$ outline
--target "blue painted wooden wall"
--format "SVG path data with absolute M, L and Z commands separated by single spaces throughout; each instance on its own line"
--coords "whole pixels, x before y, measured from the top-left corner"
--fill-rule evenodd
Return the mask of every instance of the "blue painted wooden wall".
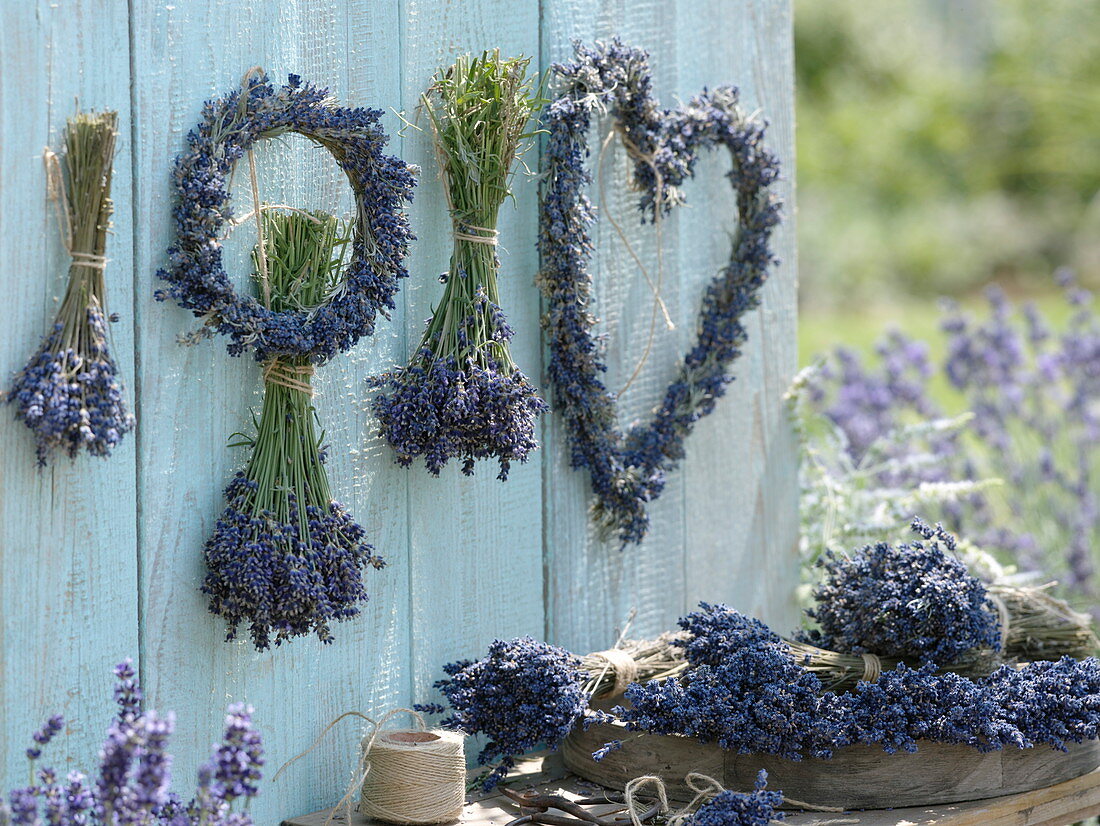
M 152 705 L 178 713 L 174 775 L 185 793 L 221 727 L 224 706 L 238 698 L 256 705 L 272 768 L 309 744 L 325 722 L 348 708 L 374 713 L 431 697 L 443 661 L 480 652 L 493 637 L 530 633 L 582 651 L 608 646 L 633 607 L 633 635 L 657 634 L 699 598 L 728 601 L 783 627 L 793 622 L 797 519 L 794 447 L 780 398 L 796 364 L 790 0 L 156 0 L 4 0 L 0 5 L 0 272 L 5 307 L 0 324 L 0 376 L 22 366 L 53 314 L 67 268 L 45 192 L 41 156 L 77 106 L 118 109 L 123 126 L 114 176 L 115 225 L 108 251 L 109 306 L 124 319 L 114 327 L 114 345 L 140 425 L 109 461 L 83 459 L 36 471 L 30 434 L 5 413 L 0 430 L 0 756 L 5 788 L 24 779 L 26 738 L 45 714 L 61 710 L 71 722 L 66 739 L 51 749 L 58 767 L 90 766 L 106 725 L 113 663 L 134 656 Z M 200 594 L 201 546 L 222 506 L 221 488 L 245 457 L 226 447 L 227 435 L 246 427 L 261 386 L 255 363 L 227 357 L 221 340 L 184 348 L 175 339 L 195 322 L 178 308 L 153 302 L 154 274 L 170 237 L 169 169 L 204 100 L 228 90 L 256 63 L 277 77 L 292 71 L 325 85 L 351 103 L 410 113 L 433 71 L 458 53 L 492 47 L 537 56 L 543 65 L 569 55 L 571 39 L 617 36 L 651 50 L 657 91 L 669 102 L 707 87 L 732 81 L 771 121 L 770 142 L 786 164 L 788 219 L 778 238 L 783 264 L 768 283 L 735 384 L 717 413 L 698 426 L 683 467 L 652 509 L 653 526 L 645 545 L 624 551 L 597 541 L 586 520 L 587 479 L 568 470 L 563 435 L 550 415 L 538 456 L 501 485 L 487 466 L 470 480 L 451 468 L 438 479 L 394 466 L 362 402 L 365 377 L 405 358 L 440 290 L 436 276 L 448 264 L 449 224 L 426 135 L 406 128 L 392 148 L 425 170 L 411 215 L 418 238 L 393 322 L 318 373 L 319 408 L 329 436 L 333 486 L 391 564 L 365 576 L 373 598 L 360 619 L 338 626 L 332 647 L 307 638 L 260 655 L 247 643 L 225 644 L 221 621 L 207 614 Z M 726 255 L 733 205 L 718 157 L 706 160 L 688 191 L 691 206 L 665 224 L 665 296 L 677 329 L 661 329 L 645 372 L 623 400 L 624 419 L 645 415 L 660 395 L 690 335 L 703 285 Z M 536 182 L 519 180 L 516 204 L 502 219 L 502 301 L 516 329 L 515 358 L 530 375 L 540 375 L 539 298 L 535 287 Z M 608 332 L 612 387 L 630 374 L 648 332 L 650 296 L 611 230 L 598 231 L 597 308 Z M 252 811 L 264 825 L 333 801 L 348 779 L 357 734 L 350 725 L 264 790 Z M 291 140 L 258 153 L 265 199 L 344 212 L 351 202 L 328 155 Z M 652 267 L 654 240 L 631 216 L 623 156 L 605 158 L 609 186 L 601 208 L 618 215 Z M 242 273 L 248 242 L 231 240 Z

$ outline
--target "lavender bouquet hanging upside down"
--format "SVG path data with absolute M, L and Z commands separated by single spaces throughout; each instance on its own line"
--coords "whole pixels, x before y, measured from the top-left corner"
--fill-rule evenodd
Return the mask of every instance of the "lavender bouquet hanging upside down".
M 136 424 L 124 401 L 118 367 L 109 350 L 105 298 L 106 240 L 113 208 L 110 194 L 117 129 L 117 112 L 80 113 L 68 121 L 64 136 L 65 151 L 60 160 L 49 150 L 45 156 L 51 196 L 57 204 L 63 242 L 71 258 L 67 288 L 51 330 L 38 352 L 16 376 L 5 399 L 16 406 L 16 415 L 34 432 L 38 465 L 45 466 L 55 448 L 61 448 L 73 459 L 81 450 L 104 458 Z
M 509 195 L 514 168 L 524 149 L 525 130 L 539 101 L 533 78 L 527 75 L 530 58 L 501 59 L 498 51 L 476 57 L 461 56 L 451 68 L 437 74 L 422 103 L 432 128 L 453 225 L 454 245 L 443 296 L 409 365 L 370 380 L 379 391 L 372 408 L 380 423 L 380 432 L 395 449 L 397 462 L 406 467 L 420 456 L 433 476 L 452 458 L 463 460 L 462 473 L 471 476 L 477 459 L 496 457 L 500 465 L 499 479 L 506 480 L 512 460 L 523 462 L 538 445 L 535 434 L 536 418 L 549 409 L 528 378 L 513 362 L 508 345 L 514 334 L 500 305 L 498 288 L 497 225 L 500 206 Z
M 313 368 L 307 356 L 281 356 L 264 362 L 264 399 L 255 435 L 238 442 L 253 449 L 247 467 L 237 473 L 225 490 L 227 505 L 203 551 L 208 571 L 201 590 L 210 597 L 210 610 L 227 620 L 231 640 L 241 622 L 249 622 L 253 644 L 261 650 L 295 636 L 316 633 L 323 642 L 331 642 L 330 623 L 355 617 L 367 595 L 359 572 L 366 564 L 380 569 L 384 564 L 365 540 L 365 531 L 331 495 L 310 384 Z M 342 280 L 340 250 L 350 242 L 350 232 L 335 217 L 322 213 L 282 213 L 266 211 L 259 216 L 264 226 L 266 285 L 273 311 L 323 305 Z M 260 250 L 253 254 L 259 268 Z

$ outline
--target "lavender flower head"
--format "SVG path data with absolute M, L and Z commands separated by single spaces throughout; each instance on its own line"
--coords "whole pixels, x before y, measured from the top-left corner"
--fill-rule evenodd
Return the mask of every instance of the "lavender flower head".
M 687 633 L 687 637 L 673 640 L 673 645 L 684 649 L 686 658 L 692 666 L 704 665 L 718 665 L 731 654 L 742 648 L 763 643 L 780 644 L 782 639 L 760 620 L 748 617 L 725 605 L 701 602 L 699 611 L 691 613 L 678 620 L 678 624 Z
M 514 758 L 543 744 L 555 749 L 586 711 L 588 698 L 584 691 L 580 660 L 564 649 L 525 636 L 508 641 L 496 640 L 490 645 L 487 657 L 477 661 L 464 660 L 445 665 L 444 670 L 450 677 L 435 684 L 448 701 L 451 714 L 441 722 L 444 727 L 473 735 L 485 735 L 489 740 L 477 758 L 480 765 L 500 761 L 483 783 L 487 791 L 503 779 L 514 765 Z M 442 711 L 439 706 L 418 706 L 419 711 Z
M 914 526 L 929 543 L 919 541 L 895 546 L 882 542 L 867 546 L 846 557 L 829 551 L 818 562 L 824 572 L 822 581 L 813 591 L 815 606 L 806 613 L 819 623 L 820 635 L 811 635 L 808 641 L 836 651 L 864 653 L 948 666 L 965 652 L 978 647 L 1000 648 L 1000 636 L 997 616 L 990 606 L 983 583 L 968 573 L 962 562 L 947 553 L 954 549 L 954 539 L 940 528 L 932 528 L 915 519 Z
M 784 815 L 779 811 L 784 799 L 781 791 L 766 791 L 767 781 L 767 772 L 761 769 L 754 785 L 754 791 L 750 793 L 740 793 L 730 790 L 723 791 L 700 807 L 685 823 L 689 826 L 766 826 L 771 822 L 784 820 Z

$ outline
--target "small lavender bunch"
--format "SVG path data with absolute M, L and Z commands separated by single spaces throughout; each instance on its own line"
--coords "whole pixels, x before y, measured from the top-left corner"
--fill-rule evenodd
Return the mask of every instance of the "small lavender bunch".
M 476 57 L 461 56 L 451 68 L 439 72 L 421 102 L 430 120 L 454 230 L 454 246 L 442 298 L 409 365 L 374 378 L 370 386 L 382 389 L 371 405 L 380 425 L 380 433 L 393 446 L 398 463 L 405 467 L 421 456 L 428 470 L 436 476 L 451 457 L 463 459 L 462 473 L 471 476 L 477 459 L 496 457 L 500 465 L 499 479 L 506 480 L 512 460 L 523 462 L 538 445 L 535 432 L 536 418 L 549 409 L 532 384 L 511 358 L 508 343 L 514 335 L 500 306 L 498 287 L 497 226 L 500 206 L 509 195 L 514 166 L 522 154 L 527 124 L 540 102 L 533 77 L 527 74 L 530 58 L 501 59 L 499 50 Z
M 752 793 L 740 793 L 729 790 L 724 790 L 703 805 L 685 822 L 685 826 L 762 826 L 785 819 L 783 813 L 778 811 L 785 800 L 781 791 L 766 791 L 767 783 L 767 772 L 762 769 L 758 774 Z
M 234 477 L 225 490 L 227 505 L 203 551 L 208 571 L 201 590 L 210 597 L 208 609 L 228 622 L 227 640 L 235 638 L 239 623 L 248 622 L 253 643 L 260 651 L 295 636 L 316 633 L 323 642 L 331 642 L 330 622 L 353 618 L 367 597 L 360 570 L 369 564 L 378 569 L 384 564 L 365 540 L 365 531 L 331 495 L 309 382 L 313 371 L 308 355 L 269 358 L 264 367 L 264 398 L 255 436 L 237 443 L 252 447 L 248 465 Z M 350 239 L 346 227 L 333 216 L 317 213 L 261 211 L 265 243 L 253 253 L 266 301 L 274 312 L 319 307 L 340 287 L 342 251 Z
M 882 541 L 865 547 L 848 557 L 829 552 L 818 561 L 824 572 L 822 581 L 814 590 L 815 606 L 806 613 L 820 625 L 820 633 L 812 634 L 805 640 L 823 647 L 856 653 L 868 653 L 947 666 L 972 649 L 987 647 L 999 651 L 1001 644 L 997 615 L 991 608 L 985 586 L 968 572 L 962 562 L 946 553 L 955 550 L 955 539 L 939 526 L 933 528 L 915 518 L 913 527 L 929 544 L 918 541 L 894 546 Z
M 46 156 L 51 198 L 56 199 L 64 242 L 71 257 L 67 289 L 52 327 L 37 353 L 16 376 L 5 400 L 16 405 L 16 415 L 34 432 L 38 464 L 45 467 L 54 448 L 61 448 L 73 459 L 82 449 L 95 456 L 105 457 L 136 424 L 125 403 L 117 365 L 110 354 L 108 343 L 104 254 L 113 206 L 110 196 L 113 160 L 117 133 L 117 112 L 80 113 L 68 121 L 64 137 L 64 153 L 59 164 L 51 151 Z
M 478 756 L 479 766 L 500 761 L 483 782 L 485 791 L 494 788 L 515 764 L 514 758 L 542 744 L 555 748 L 585 713 L 588 702 L 580 660 L 564 649 L 525 636 L 508 641 L 496 640 L 490 645 L 487 657 L 477 661 L 463 660 L 445 665 L 444 670 L 450 677 L 435 684 L 448 701 L 451 714 L 441 722 L 444 727 L 473 735 L 485 735 L 490 739 Z M 446 710 L 440 705 L 419 705 L 417 710 L 439 714 Z
M 239 703 L 229 707 L 223 741 L 215 746 L 209 762 L 200 770 L 197 794 L 186 806 L 169 790 L 171 758 L 166 746 L 175 726 L 173 714 L 159 715 L 154 711 L 141 709 L 142 694 L 129 659 L 116 667 L 115 698 L 118 710 L 99 755 L 99 773 L 94 783 L 81 771 L 71 771 L 63 782 L 54 769 L 35 766 L 43 748 L 65 728 L 61 716 L 51 717 L 33 737 L 35 745 L 27 751 L 31 766 L 31 785 L 10 791 L 5 802 L 0 799 L 0 826 L 176 826 L 251 826 L 252 820 L 245 812 L 233 812 L 234 801 L 256 796 L 263 759 L 262 739 L 251 723 L 252 708 Z

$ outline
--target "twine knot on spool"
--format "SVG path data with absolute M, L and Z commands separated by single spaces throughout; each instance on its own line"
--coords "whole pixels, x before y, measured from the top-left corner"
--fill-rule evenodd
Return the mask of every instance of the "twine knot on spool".
M 315 748 L 336 723 L 348 716 L 359 717 L 371 725 L 370 733 L 363 738 L 353 782 L 339 803 L 333 808 L 326 825 L 341 808 L 345 809 L 349 823 L 352 800 L 360 792 L 359 812 L 377 820 L 407 826 L 424 826 L 453 822 L 460 819 L 465 805 L 466 765 L 463 733 L 428 729 L 421 714 L 409 708 L 396 708 L 377 721 L 358 711 L 348 711 L 331 722 L 309 749 L 293 758 L 280 768 L 276 778 L 292 763 Z M 415 729 L 383 730 L 382 726 L 395 716 L 406 712 L 413 716 L 419 726 Z

